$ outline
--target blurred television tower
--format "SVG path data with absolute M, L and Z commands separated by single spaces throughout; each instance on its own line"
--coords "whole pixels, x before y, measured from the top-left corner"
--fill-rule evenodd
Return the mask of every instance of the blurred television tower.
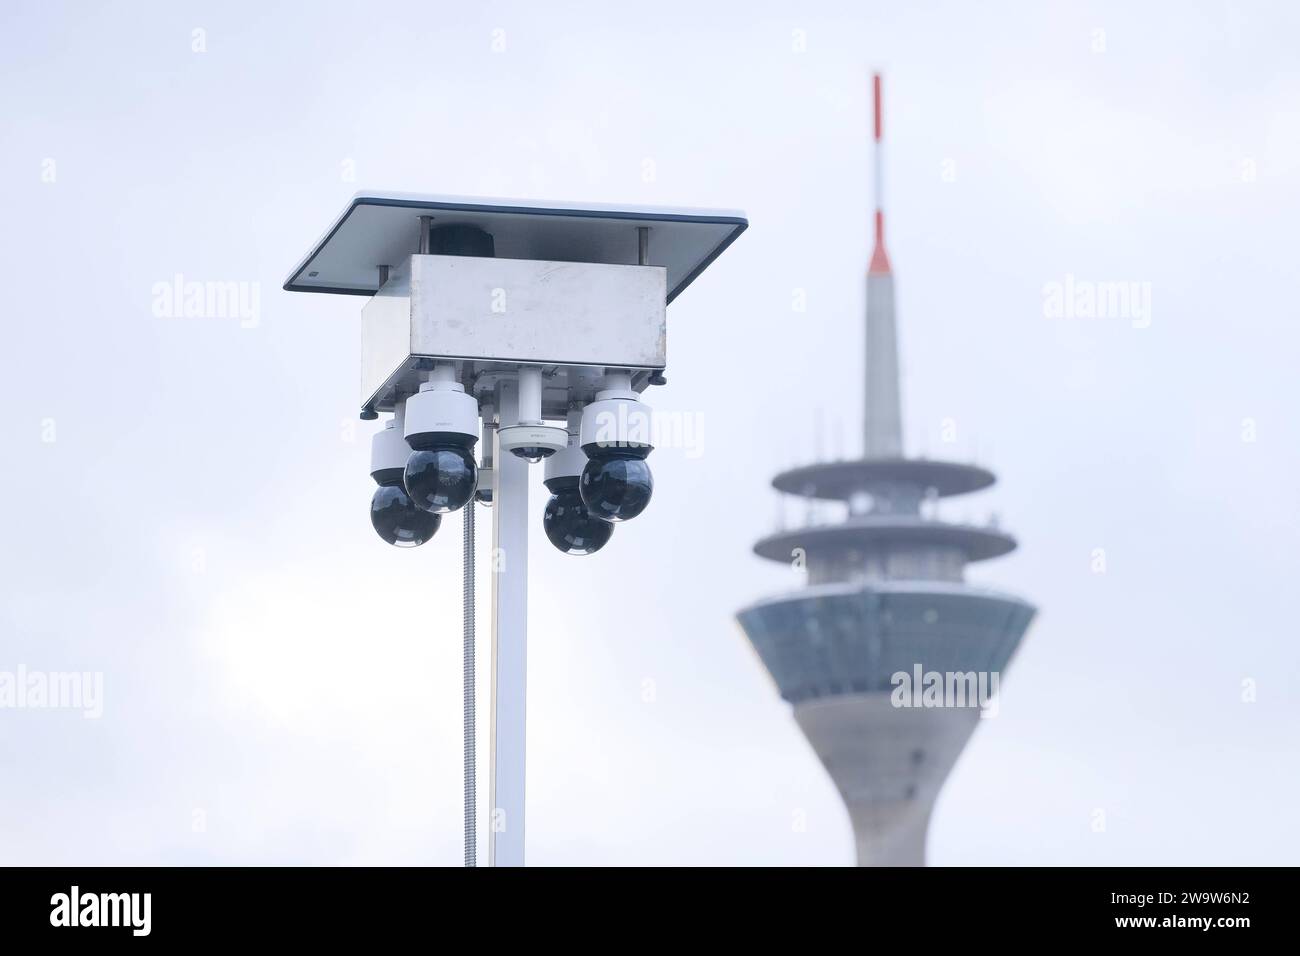
M 739 613 L 740 623 L 846 803 L 854 833 L 858 865 L 924 865 L 927 827 L 938 792 L 979 720 L 979 705 L 956 706 L 941 691 L 973 678 L 986 680 L 1004 669 L 1035 614 L 1035 608 L 1019 598 L 971 586 L 963 581 L 966 564 L 1007 554 L 1017 546 L 1013 537 L 995 527 L 948 523 L 922 512 L 923 501 L 977 491 L 995 483 L 994 473 L 973 465 L 905 457 L 903 448 L 894 280 L 884 241 L 881 76 L 873 76 L 875 180 L 874 248 L 867 275 L 864 450 L 861 460 L 813 464 L 777 474 L 772 483 L 780 493 L 845 503 L 848 515 L 842 523 L 779 531 L 754 545 L 757 555 L 783 563 L 802 562 L 808 574 L 805 588 L 760 602 Z M 938 674 L 940 706 L 924 705 L 920 681 Z

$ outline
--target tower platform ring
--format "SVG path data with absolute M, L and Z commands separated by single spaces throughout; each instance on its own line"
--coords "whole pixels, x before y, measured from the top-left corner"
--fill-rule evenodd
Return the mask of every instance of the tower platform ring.
M 965 553 L 968 561 L 978 561 L 1002 556 L 1014 550 L 1018 544 L 1013 536 L 996 528 L 954 524 L 910 516 L 888 515 L 869 515 L 851 518 L 840 524 L 806 527 L 779 532 L 762 539 L 754 545 L 754 553 L 761 557 L 780 562 L 789 562 L 795 548 L 808 552 L 823 549 L 882 548 L 900 544 L 956 547 Z
M 778 491 L 799 496 L 830 500 L 847 501 L 854 495 L 883 484 L 907 484 L 933 490 L 941 497 L 970 493 L 991 486 L 997 480 L 991 471 L 975 465 L 926 459 L 900 458 L 896 459 L 862 459 L 801 466 L 776 475 L 772 483 Z

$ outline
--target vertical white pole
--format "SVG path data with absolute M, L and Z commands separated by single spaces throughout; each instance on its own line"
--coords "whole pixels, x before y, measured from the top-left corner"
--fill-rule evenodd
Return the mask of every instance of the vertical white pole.
M 494 494 L 492 647 L 489 864 L 493 866 L 524 866 L 527 626 L 528 463 L 512 454 L 502 454 L 498 445 L 493 456 L 497 482 Z M 499 423 L 503 427 L 519 422 L 519 394 L 514 381 L 499 384 Z

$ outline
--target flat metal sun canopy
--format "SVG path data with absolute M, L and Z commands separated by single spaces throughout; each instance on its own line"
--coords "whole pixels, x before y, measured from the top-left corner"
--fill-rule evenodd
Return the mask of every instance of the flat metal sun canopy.
M 497 258 L 621 264 L 638 263 L 638 226 L 648 227 L 648 263 L 666 268 L 669 303 L 749 225 L 741 212 L 729 211 L 587 205 L 363 192 L 355 195 L 342 214 L 285 281 L 284 290 L 372 296 L 378 290 L 380 265 L 394 266 L 419 249 L 419 216 L 432 216 L 434 225 L 473 225 L 493 234 Z

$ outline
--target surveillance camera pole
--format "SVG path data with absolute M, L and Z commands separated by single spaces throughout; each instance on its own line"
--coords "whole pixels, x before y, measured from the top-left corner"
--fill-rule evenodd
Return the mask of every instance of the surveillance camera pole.
M 493 493 L 492 614 L 492 642 L 489 866 L 524 866 L 526 731 L 528 524 L 528 462 L 511 454 L 502 454 L 499 447 L 493 451 L 497 483 Z M 499 386 L 499 422 L 502 427 L 518 424 L 519 397 L 516 383 L 504 380 Z
M 578 205 L 360 192 L 288 276 L 284 290 L 367 296 L 362 312 L 361 419 L 374 420 L 384 411 L 406 421 L 397 438 L 453 436 L 452 457 L 462 459 L 479 430 L 467 398 L 477 398 L 484 439 L 491 435 L 494 484 L 476 492 L 493 510 L 489 864 L 496 866 L 524 865 L 527 636 L 528 461 L 569 450 L 570 431 L 547 424 L 565 418 L 575 402 L 589 410 L 612 368 L 622 387 L 606 402 L 629 403 L 648 386 L 665 384 L 667 306 L 747 228 L 743 213 L 704 210 L 587 208 Z M 390 538 L 387 525 L 375 529 L 389 544 L 418 545 L 415 534 L 430 521 L 415 511 L 440 507 L 436 500 L 417 501 L 405 476 L 406 504 L 398 502 L 394 520 L 410 520 L 401 541 Z M 617 514 L 585 518 L 596 523 L 634 518 L 648 500 L 649 480 L 645 476 L 641 501 Z M 473 786 L 467 771 L 467 846 L 473 846 Z M 569 554 L 589 554 L 601 547 L 572 549 L 548 533 L 552 544 Z M 410 401 L 421 403 L 421 427 L 406 435 L 412 424 Z M 467 514 L 467 573 L 473 564 Z M 609 506 L 599 494 L 583 508 Z M 377 447 L 389 454 L 402 450 L 380 441 Z M 539 388 L 542 367 L 551 389 Z M 467 719 L 467 754 L 474 750 Z M 471 499 L 449 508 L 475 507 Z

